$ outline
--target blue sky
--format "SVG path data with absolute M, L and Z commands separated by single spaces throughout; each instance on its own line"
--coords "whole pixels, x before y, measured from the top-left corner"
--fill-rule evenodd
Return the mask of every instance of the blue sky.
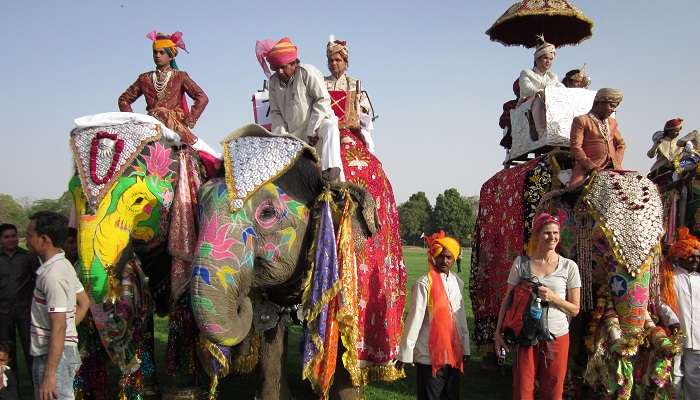
M 7 0 L 0 5 L 0 32 L 3 42 L 0 113 L 3 122 L 0 191 L 18 197 L 55 198 L 65 190 L 72 165 L 67 141 L 74 117 L 115 110 L 117 97 L 142 72 L 153 69 L 147 31 L 183 31 L 190 53 L 178 56 L 178 64 L 207 92 L 210 102 L 194 131 L 214 146 L 232 130 L 252 120 L 251 93 L 260 87 L 264 76 L 254 56 L 255 39 L 290 36 L 299 47 L 301 61 L 315 65 L 325 72 L 325 43 L 330 33 L 350 43 L 350 74 L 361 79 L 379 114 L 375 134 L 377 151 L 400 202 L 416 191 L 426 191 L 431 200 L 446 188 L 456 187 L 465 195 L 478 194 L 481 184 L 500 169 L 504 153 L 498 144 L 502 133 L 497 125 L 502 103 L 512 98 L 511 85 L 521 69 L 531 66 L 531 50 L 491 43 L 484 32 L 508 6 L 511 0 L 380 1 L 326 2 L 300 0 L 295 2 L 171 1 L 166 2 L 65 0 L 24 2 Z M 698 52 L 700 3 L 696 0 L 653 1 L 647 0 L 575 1 L 595 23 L 594 36 L 580 46 L 560 48 L 553 69 L 560 75 L 585 63 L 594 87 L 619 87 L 626 94 L 617 116 L 628 145 L 625 168 L 647 171 L 652 161 L 646 157 L 651 135 L 668 119 L 679 116 L 686 120 L 684 132 L 700 128 L 698 86 Z M 135 104 L 135 110 L 144 112 L 143 100 Z

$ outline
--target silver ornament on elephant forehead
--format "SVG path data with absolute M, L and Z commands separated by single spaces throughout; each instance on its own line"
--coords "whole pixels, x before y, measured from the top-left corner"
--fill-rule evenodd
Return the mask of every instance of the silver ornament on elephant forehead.
M 243 207 L 244 203 L 242 199 L 235 199 L 231 202 L 232 208 L 239 209 Z

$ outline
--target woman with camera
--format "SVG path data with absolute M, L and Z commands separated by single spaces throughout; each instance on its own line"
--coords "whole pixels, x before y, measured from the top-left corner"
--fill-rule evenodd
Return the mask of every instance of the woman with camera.
M 513 400 L 533 400 L 538 387 L 538 398 L 542 400 L 557 400 L 562 398 L 564 381 L 567 367 L 569 344 L 569 322 L 579 311 L 581 281 L 577 263 L 558 254 L 556 249 L 559 242 L 560 228 L 560 219 L 547 213 L 539 213 L 533 221 L 533 227 L 528 249 L 529 256 L 516 257 L 507 281 L 507 291 L 501 306 L 495 336 L 495 347 L 497 355 L 509 351 L 502 332 L 505 315 L 510 305 L 514 290 L 522 281 L 530 281 L 538 283 L 536 291 L 537 298 L 531 310 L 536 319 L 542 318 L 543 325 L 549 333 L 548 340 L 540 340 L 534 345 L 518 344 L 515 350 L 513 369 Z

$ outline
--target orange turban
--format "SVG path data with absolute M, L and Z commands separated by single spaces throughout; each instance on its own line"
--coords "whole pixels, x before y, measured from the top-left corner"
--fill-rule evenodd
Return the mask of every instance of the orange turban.
M 690 257 L 696 251 L 700 251 L 700 241 L 693 235 L 692 235 L 687 227 L 683 227 L 678 230 L 678 240 L 670 247 L 668 254 L 671 258 L 678 259 L 684 259 Z
M 446 235 L 443 230 L 436 233 L 428 237 L 427 242 L 428 240 L 429 252 L 432 258 L 438 257 L 446 248 L 452 255 L 456 259 L 460 257 L 461 251 L 461 247 L 459 242 L 455 239 Z
M 273 69 L 285 65 L 294 61 L 297 59 L 298 52 L 297 48 L 288 37 L 286 37 L 279 40 L 267 53 L 265 57 Z
M 682 124 L 684 120 L 680 118 L 676 118 L 668 121 L 666 123 L 664 127 L 664 131 L 667 131 L 682 128 Z

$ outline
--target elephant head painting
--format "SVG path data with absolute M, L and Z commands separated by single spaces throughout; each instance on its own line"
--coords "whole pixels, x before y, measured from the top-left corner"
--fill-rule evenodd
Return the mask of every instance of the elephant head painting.
M 191 258 L 187 261 L 187 254 L 194 246 L 195 233 L 193 199 L 199 184 L 198 165 L 187 149 L 179 149 L 159 122 L 149 117 L 128 113 L 105 113 L 76 120 L 77 127 L 71 134 L 71 143 L 77 172 L 69 182 L 69 190 L 73 194 L 78 235 L 79 257 L 77 264 L 79 275 L 91 299 L 90 330 L 100 338 L 81 336 L 81 343 L 91 348 L 86 352 L 96 356 L 105 351 L 122 372 L 121 393 L 127 397 L 139 396 L 143 387 L 155 389 L 153 351 L 153 314 L 156 303 L 161 313 L 170 312 L 171 322 L 181 324 L 189 318 L 192 329 L 197 329 L 189 311 L 175 314 L 179 304 L 187 305 Z M 96 370 L 104 370 L 104 363 L 87 356 L 83 372 L 94 375 Z M 88 391 L 106 391 L 105 387 L 88 388 L 94 379 L 78 379 L 86 385 L 77 389 Z M 181 344 L 194 358 L 194 343 Z M 92 361 L 99 366 L 90 366 Z
M 300 140 L 287 136 L 274 136 L 260 126 L 248 125 L 236 131 L 223 142 L 226 178 L 213 179 L 202 185 L 199 194 L 199 210 L 200 230 L 192 272 L 191 299 L 194 313 L 202 335 L 217 359 L 229 353 L 228 348 L 239 344 L 253 333 L 263 334 L 261 357 L 262 383 L 257 396 L 264 399 L 290 398 L 284 367 L 284 332 L 296 304 L 302 303 L 302 313 L 309 332 L 321 318 L 313 318 L 321 314 L 328 320 L 341 321 L 342 307 L 333 298 L 354 295 L 357 286 L 344 286 L 339 280 L 347 278 L 356 283 L 356 276 L 349 268 L 329 269 L 326 275 L 320 271 L 327 265 L 340 265 L 343 259 L 350 260 L 376 228 L 375 205 L 373 199 L 360 187 L 324 183 L 321 178 L 314 151 Z M 328 377 L 333 377 L 337 353 L 356 354 L 355 345 L 345 349 L 337 339 L 324 355 L 330 364 Z M 356 366 L 346 364 L 336 374 L 336 387 L 359 385 L 357 379 L 348 379 L 348 371 Z M 311 335 L 307 334 L 306 348 L 316 356 L 319 352 L 311 344 Z M 315 378 L 307 376 L 316 390 L 325 391 L 329 385 L 318 387 Z M 311 292 L 315 287 L 324 296 L 314 296 Z M 348 307 L 352 296 L 342 302 Z M 322 309 L 327 311 L 314 314 L 313 309 Z M 328 285 L 318 283 L 325 278 Z M 348 232 L 344 237 L 339 231 Z

